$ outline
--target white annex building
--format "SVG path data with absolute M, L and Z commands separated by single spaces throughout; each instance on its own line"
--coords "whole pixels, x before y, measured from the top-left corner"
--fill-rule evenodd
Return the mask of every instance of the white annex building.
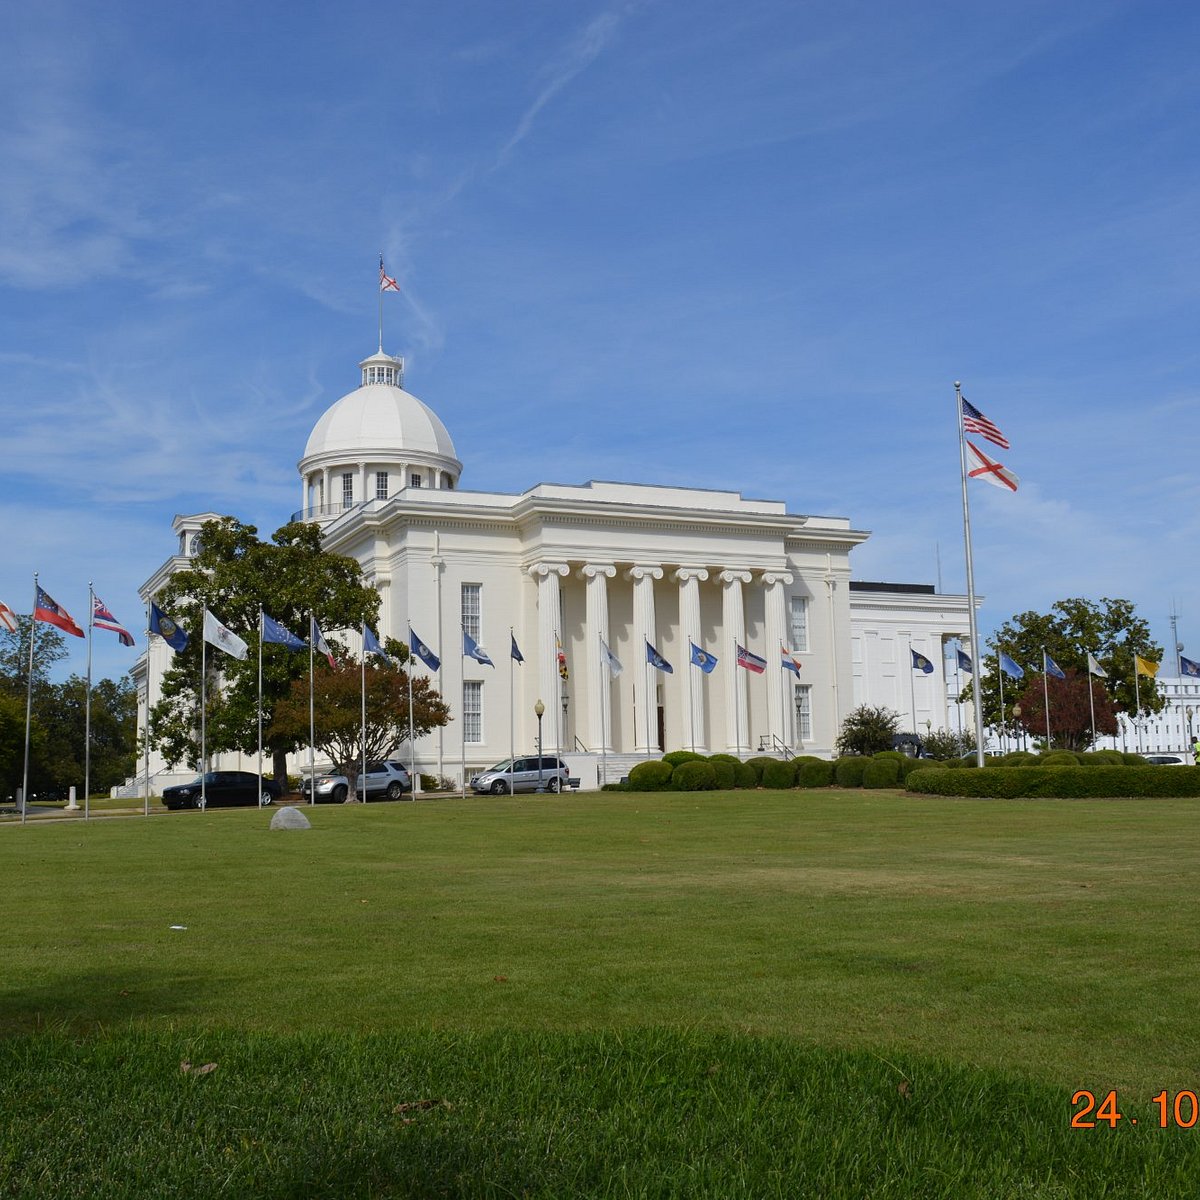
M 923 732 L 950 726 L 944 646 L 967 635 L 967 597 L 935 594 L 933 587 L 853 582 L 850 553 L 869 536 L 845 518 L 789 513 L 782 502 L 745 499 L 740 493 L 631 483 L 537 484 L 516 494 L 470 491 L 448 430 L 432 410 L 403 388 L 403 360 L 379 352 L 361 362 L 361 385 L 329 407 L 317 421 L 299 462 L 301 507 L 293 518 L 320 523 L 328 550 L 355 558 L 380 597 L 379 636 L 409 641 L 409 627 L 442 661 L 434 682 L 451 708 L 452 724 L 398 753 L 423 772 L 456 779 L 510 755 L 536 749 L 540 700 L 544 751 L 562 754 L 585 787 L 626 773 L 631 762 L 677 748 L 742 755 L 807 753 L 830 757 L 843 716 L 859 704 L 886 705 L 901 713 L 901 727 Z M 213 512 L 175 518 L 178 551 L 141 587 L 146 600 L 188 560 L 196 533 Z M 152 703 L 171 652 L 154 637 L 135 670 L 143 692 L 138 726 L 144 725 L 147 672 Z M 191 773 L 151 757 L 153 789 Z M 462 654 L 464 631 L 488 653 L 494 668 Z M 737 646 L 766 661 L 760 672 L 737 666 Z M 719 661 L 709 674 L 692 664 L 692 644 Z M 910 648 L 933 662 L 931 675 L 912 671 Z M 217 766 L 254 768 L 249 755 L 224 755 Z M 647 643 L 673 668 L 669 674 L 648 664 Z M 801 665 L 798 673 L 784 668 L 785 649 Z M 510 656 L 514 640 L 525 662 Z

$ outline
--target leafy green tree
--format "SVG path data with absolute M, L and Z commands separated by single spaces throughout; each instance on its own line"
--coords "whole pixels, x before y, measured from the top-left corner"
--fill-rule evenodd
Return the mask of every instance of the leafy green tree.
M 310 523 L 288 523 L 273 534 L 270 543 L 259 540 L 255 527 L 227 517 L 205 523 L 200 530 L 200 547 L 187 568 L 174 574 L 156 599 L 160 607 L 169 612 L 189 634 L 188 647 L 176 654 L 162 681 L 162 695 L 151 714 L 150 740 L 171 763 L 196 763 L 200 755 L 200 675 L 203 617 L 205 607 L 250 645 L 248 658 L 240 661 L 211 647 L 208 652 L 207 749 L 211 752 L 238 750 L 252 754 L 258 745 L 258 695 L 257 666 L 260 608 L 301 638 L 307 635 L 310 611 L 323 632 L 333 629 L 354 629 L 377 620 L 378 594 L 364 584 L 357 561 L 322 550 L 320 527 Z M 263 705 L 264 747 L 272 757 L 274 778 L 282 785 L 286 778 L 286 755 L 307 743 L 307 724 L 302 733 L 273 722 L 275 706 L 291 693 L 294 681 L 308 678 L 309 655 L 269 643 L 263 647 Z
M 968 754 L 975 753 L 976 743 L 974 732 L 964 729 L 961 733 L 949 730 L 935 730 L 928 733 L 921 739 L 925 753 L 929 758 L 944 761 L 963 757 Z
M 0 691 L 17 694 L 24 698 L 29 670 L 30 631 L 34 623 L 30 616 L 19 614 L 16 618 L 18 627 L 16 633 L 0 628 Z M 39 686 L 47 683 L 51 668 L 68 655 L 64 635 L 57 629 L 43 622 L 38 622 L 33 669 L 33 678 L 35 694 Z
M 1163 651 L 1151 638 L 1148 623 L 1137 615 L 1134 605 L 1126 600 L 1103 598 L 1099 603 L 1077 598 L 1057 601 L 1046 615 L 1030 610 L 1015 616 L 987 639 L 988 653 L 983 664 L 976 664 L 977 678 L 964 689 L 964 699 L 972 699 L 976 685 L 981 690 L 983 722 L 1011 737 L 1026 726 L 1025 694 L 1029 693 L 1031 709 L 1042 713 L 1041 735 L 1045 730 L 1041 688 L 1042 655 L 1044 650 L 1064 672 L 1074 671 L 1082 680 L 1087 674 L 1087 655 L 1090 651 L 1106 672 L 1106 678 L 1096 677 L 1116 712 L 1135 713 L 1139 695 L 1142 713 L 1160 712 L 1165 703 L 1152 679 L 1143 675 L 1134 686 L 1134 656 L 1160 663 Z M 1001 682 L 997 661 L 997 653 L 1004 652 L 1027 672 L 1024 680 L 1003 679 L 1004 711 L 1000 703 Z M 1023 716 L 1019 725 L 1012 715 L 1012 705 L 1020 702 Z M 1056 705 L 1051 695 L 1051 727 L 1054 732 Z M 1087 688 L 1082 686 L 1083 703 L 1087 709 Z
M 869 755 L 893 748 L 893 737 L 899 726 L 900 717 L 898 713 L 885 707 L 873 707 L 864 705 L 850 712 L 844 719 L 836 744 L 838 755 Z
M 107 680 L 93 681 L 91 701 L 91 762 L 90 785 L 93 793 L 105 792 L 131 775 L 135 770 L 136 748 L 137 696 L 133 681 L 126 675 L 119 681 Z M 66 682 L 49 687 L 52 700 L 40 719 L 49 745 L 54 753 L 42 757 L 37 774 L 38 785 L 53 792 L 64 792 L 71 786 L 84 787 L 87 747 L 87 682 L 85 677 L 72 675 Z M 31 792 L 35 790 L 31 767 Z
M 43 622 L 37 622 L 31 690 L 28 694 L 30 634 L 35 625 L 31 616 L 17 615 L 17 631 L 0 630 L 0 694 L 4 699 L 0 719 L 0 777 L 5 797 L 15 796 L 24 776 L 25 719 L 27 698 L 31 701 L 29 741 L 29 791 L 31 796 L 44 794 L 59 785 L 52 779 L 61 748 L 49 731 L 58 710 L 59 695 L 49 678 L 50 670 L 67 655 L 66 639 L 59 630 Z M 78 780 L 72 779 L 67 783 L 83 783 L 81 773 Z
M 1113 701 L 1098 678 L 1091 678 L 1092 699 L 1088 698 L 1089 678 L 1070 667 L 1064 673 L 1067 678 L 1060 680 L 1053 676 L 1044 681 L 1040 675 L 1021 681 L 1026 685 L 1013 702 L 1022 709 L 1018 724 L 1034 738 L 1045 741 L 1047 728 L 1046 701 L 1048 695 L 1050 740 L 1048 748 L 1078 751 L 1087 749 L 1092 743 L 1092 718 L 1093 708 L 1097 735 L 1115 735 L 1119 729 Z
M 362 671 L 358 663 L 348 662 L 333 669 L 322 659 L 322 670 L 314 674 L 313 697 L 314 748 L 341 767 L 355 787 L 362 757 Z M 409 678 L 406 670 L 371 656 L 366 667 L 366 758 L 387 759 L 409 738 Z M 294 680 L 289 695 L 276 704 L 271 733 L 307 745 L 310 730 L 308 680 Z M 412 681 L 413 737 L 422 737 L 450 720 L 448 707 L 425 675 L 415 676 Z M 390 638 L 385 648 L 396 663 L 407 662 L 408 649 Z

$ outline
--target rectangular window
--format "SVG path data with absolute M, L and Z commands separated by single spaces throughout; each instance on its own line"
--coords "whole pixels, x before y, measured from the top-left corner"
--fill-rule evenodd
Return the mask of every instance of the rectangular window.
M 411 473 L 409 479 L 409 485 L 415 488 L 420 488 L 422 485 L 422 476 L 418 473 Z
M 346 473 L 341 476 L 342 484 L 342 501 L 343 507 L 348 507 L 352 505 L 353 501 L 353 475 L 350 473 Z
M 790 635 L 791 643 L 789 649 L 799 652 L 808 652 L 809 648 L 808 619 L 808 597 L 793 595 L 790 599 Z
M 465 681 L 463 687 L 463 714 L 462 712 L 464 738 L 467 743 L 479 743 L 483 742 L 482 731 L 482 693 L 483 683 L 478 681 Z
M 384 471 L 376 472 L 375 481 L 375 495 L 377 500 L 386 500 L 388 497 L 388 473 Z
M 800 745 L 812 740 L 812 732 L 810 698 L 811 689 L 810 685 L 796 685 L 794 690 L 795 724 L 796 744 Z
M 464 631 L 479 643 L 481 639 L 481 585 L 476 583 L 463 583 L 461 590 L 461 621 Z

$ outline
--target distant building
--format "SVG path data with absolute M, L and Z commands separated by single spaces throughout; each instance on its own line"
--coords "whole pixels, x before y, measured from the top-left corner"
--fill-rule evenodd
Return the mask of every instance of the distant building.
M 809 753 L 830 757 L 844 715 L 861 703 L 888 705 L 919 731 L 948 726 L 943 645 L 967 632 L 966 597 L 936 595 L 930 586 L 852 582 L 850 552 L 870 535 L 843 518 L 789 513 L 782 502 L 746 499 L 740 492 L 596 481 L 577 486 L 543 482 L 515 494 L 461 490 L 462 465 L 442 420 L 403 386 L 403 360 L 378 352 L 360 363 L 361 385 L 329 407 L 316 423 L 300 462 L 301 506 L 293 518 L 321 524 L 327 549 L 356 559 L 380 597 L 379 635 L 407 642 L 409 626 L 442 660 L 435 682 L 455 717 L 450 726 L 399 752 L 424 772 L 456 778 L 536 744 L 535 703 L 543 701 L 543 749 L 565 755 L 586 784 L 625 773 L 630 762 L 676 748 L 735 753 Z M 140 589 L 148 598 L 189 558 L 207 513 L 175 518 L 178 551 Z M 154 696 L 170 654 L 157 638 L 136 668 Z M 488 653 L 494 668 L 462 655 L 464 631 Z M 936 669 L 929 675 L 911 671 L 910 648 L 926 656 Z M 692 664 L 692 646 L 719 661 L 711 674 Z M 541 463 L 532 455 L 512 462 L 514 477 Z M 648 664 L 651 650 L 672 667 L 669 673 Z M 156 788 L 169 765 L 152 760 Z M 222 765 L 245 765 L 245 756 L 228 755 Z M 509 654 L 514 640 L 525 661 L 518 665 Z M 785 669 L 785 650 L 801 669 Z

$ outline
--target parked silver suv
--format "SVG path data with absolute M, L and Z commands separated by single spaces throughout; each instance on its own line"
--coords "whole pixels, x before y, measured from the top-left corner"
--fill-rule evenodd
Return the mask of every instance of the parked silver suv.
M 475 793 L 488 793 L 500 795 L 516 792 L 537 792 L 540 783 L 543 790 L 558 793 L 569 783 L 569 772 L 567 766 L 557 757 L 543 755 L 540 760 L 537 755 L 513 759 L 506 759 L 492 767 L 472 777 L 470 784 Z
M 402 763 L 395 761 L 367 761 L 365 777 L 360 774 L 357 791 L 361 798 L 365 778 L 367 800 L 385 797 L 390 800 L 399 800 L 404 793 L 412 791 L 412 783 L 408 770 Z M 349 794 L 349 779 L 344 773 L 319 773 L 316 777 L 315 802 L 343 803 Z M 306 777 L 301 783 L 301 794 L 307 798 L 310 790 L 309 781 Z

